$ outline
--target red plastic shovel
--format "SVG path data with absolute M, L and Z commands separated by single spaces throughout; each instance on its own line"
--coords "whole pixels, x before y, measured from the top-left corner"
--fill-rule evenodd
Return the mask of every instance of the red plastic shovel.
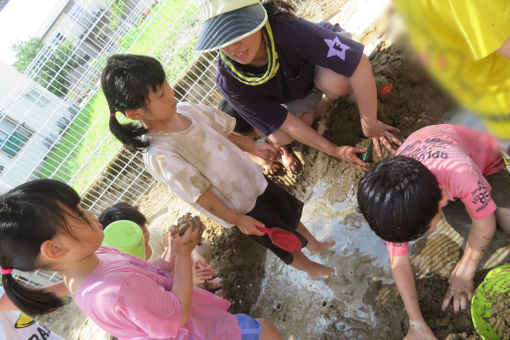
M 255 226 L 258 230 L 268 235 L 272 243 L 278 247 L 291 253 L 294 253 L 298 251 L 302 248 L 302 243 L 298 237 L 294 234 L 286 230 L 277 227 L 269 228 L 259 226 Z

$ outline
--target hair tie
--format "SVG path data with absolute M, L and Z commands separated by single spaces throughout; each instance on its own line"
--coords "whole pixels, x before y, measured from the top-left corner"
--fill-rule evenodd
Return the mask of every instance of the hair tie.
M 115 116 L 117 114 L 115 113 L 110 113 L 110 116 Z
M 11 274 L 13 270 L 12 268 L 0 268 L 0 274 L 3 275 Z

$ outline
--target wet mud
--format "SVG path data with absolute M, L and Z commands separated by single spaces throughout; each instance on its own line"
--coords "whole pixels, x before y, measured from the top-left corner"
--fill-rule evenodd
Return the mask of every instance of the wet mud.
M 507 292 L 498 295 L 495 299 L 495 301 L 492 307 L 492 311 L 491 316 L 488 320 L 495 332 L 499 335 L 500 339 L 510 339 L 510 294 Z

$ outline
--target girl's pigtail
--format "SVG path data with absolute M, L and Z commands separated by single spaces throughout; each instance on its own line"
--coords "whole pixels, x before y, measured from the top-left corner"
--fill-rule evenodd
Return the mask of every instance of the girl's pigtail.
M 6 294 L 15 306 L 16 306 L 23 312 L 32 316 L 49 313 L 63 306 L 65 302 L 53 293 L 38 289 L 34 289 L 28 288 L 18 283 L 18 281 L 10 274 L 2 274 L 2 283 Z
M 126 146 L 138 151 L 141 151 L 147 148 L 151 143 L 147 140 L 143 141 L 140 137 L 149 132 L 147 129 L 142 126 L 135 123 L 120 124 L 114 114 L 110 114 L 109 127 L 112 134 Z
M 160 62 L 156 59 L 149 56 L 122 54 L 110 56 L 104 69 L 101 76 L 101 86 L 109 108 L 111 112 L 109 122 L 110 131 L 125 145 L 137 151 L 142 151 L 150 145 L 150 140 L 143 140 L 141 137 L 149 132 L 147 129 L 137 123 L 120 124 L 113 113 L 120 111 L 125 114 L 127 109 L 146 109 L 149 101 L 149 93 L 160 87 L 165 81 L 166 76 L 163 68 Z

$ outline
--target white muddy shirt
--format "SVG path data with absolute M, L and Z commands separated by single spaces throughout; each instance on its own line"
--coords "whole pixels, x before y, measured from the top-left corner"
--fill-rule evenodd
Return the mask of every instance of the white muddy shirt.
M 228 139 L 235 126 L 235 119 L 218 110 L 208 107 L 190 103 L 180 103 L 177 107 L 177 111 L 191 120 L 191 125 L 183 131 L 163 133 L 149 133 L 146 138 L 150 138 L 151 143 L 144 155 L 144 162 L 149 172 L 159 181 L 166 184 L 168 188 L 180 198 L 202 213 L 226 227 L 233 226 L 208 212 L 196 203 L 197 199 L 208 189 L 229 207 L 238 213 L 245 214 L 254 208 L 257 197 L 261 195 L 267 186 L 267 181 L 263 175 L 260 167 L 249 159 L 242 150 Z
M 0 311 L 0 340 L 65 340 L 52 332 L 29 316 L 19 311 Z M 0 298 L 4 293 L 4 289 L 0 286 Z

